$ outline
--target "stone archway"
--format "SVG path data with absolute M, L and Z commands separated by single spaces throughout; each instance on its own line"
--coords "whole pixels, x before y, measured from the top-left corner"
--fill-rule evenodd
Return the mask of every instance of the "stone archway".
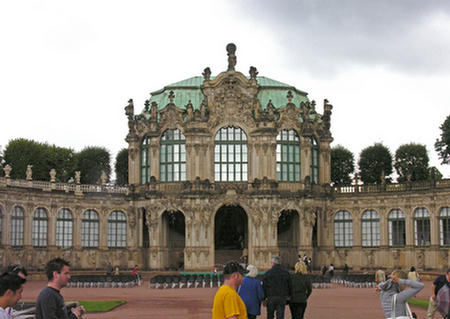
M 300 228 L 299 215 L 296 210 L 285 210 L 281 212 L 277 225 L 277 233 L 279 253 L 280 254 L 282 266 L 289 268 L 293 268 L 298 259 L 298 248 L 300 244 Z
M 216 212 L 214 223 L 214 236 L 215 264 L 223 264 L 230 260 L 236 260 L 241 261 L 243 256 L 248 256 L 248 217 L 244 209 L 239 206 L 223 206 Z
M 183 213 L 179 211 L 165 211 L 161 217 L 162 226 L 161 229 L 161 247 L 164 255 L 162 255 L 164 268 L 174 270 L 182 269 L 184 266 L 185 233 L 185 217 Z

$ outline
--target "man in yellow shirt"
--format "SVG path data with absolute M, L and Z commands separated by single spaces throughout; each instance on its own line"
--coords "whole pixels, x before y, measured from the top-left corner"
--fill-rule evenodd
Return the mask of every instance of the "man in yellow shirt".
M 247 311 L 244 303 L 235 290 L 241 285 L 244 274 L 247 272 L 237 261 L 229 261 L 225 266 L 223 271 L 224 277 L 224 284 L 220 287 L 215 296 L 212 311 L 212 319 L 247 319 Z

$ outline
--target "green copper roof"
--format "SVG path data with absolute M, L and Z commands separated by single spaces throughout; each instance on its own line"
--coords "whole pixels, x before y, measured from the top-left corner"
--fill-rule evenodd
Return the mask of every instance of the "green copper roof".
M 174 103 L 177 107 L 186 107 L 190 100 L 194 109 L 200 109 L 201 102 L 204 100 L 204 96 L 201 90 L 201 86 L 204 80 L 202 76 L 196 76 L 166 86 L 162 89 L 151 93 L 150 104 L 155 101 L 158 105 L 158 109 L 164 108 L 169 102 L 169 95 L 170 91 L 173 91 L 175 96 Z M 261 104 L 263 109 L 265 109 L 270 99 L 275 108 L 283 108 L 288 102 L 287 97 L 287 92 L 291 91 L 293 96 L 292 101 L 295 105 L 299 106 L 301 102 L 308 102 L 307 93 L 296 89 L 296 88 L 290 85 L 261 76 L 256 78 L 260 87 L 257 97 Z M 215 77 L 211 77 L 213 80 Z

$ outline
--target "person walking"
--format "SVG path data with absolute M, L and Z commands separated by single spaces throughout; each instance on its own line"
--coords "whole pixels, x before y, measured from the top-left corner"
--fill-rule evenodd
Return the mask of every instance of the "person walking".
M 410 272 L 408 274 L 408 280 L 419 281 L 420 281 L 420 277 L 416 270 L 414 266 L 413 265 L 410 269 Z
M 70 263 L 60 258 L 56 258 L 49 261 L 46 265 L 45 271 L 48 279 L 48 283 L 46 287 L 42 289 L 37 299 L 36 308 L 36 319 L 80 319 L 85 312 L 84 306 L 73 307 L 69 314 L 66 308 L 63 297 L 60 293 L 61 289 L 66 286 L 70 278 Z
M 0 319 L 13 319 L 12 313 L 8 310 L 12 309 L 21 298 L 24 287 L 23 286 L 26 280 L 15 273 L 11 272 L 4 272 L 0 277 Z
M 253 265 L 249 264 L 247 267 L 248 274 L 244 278 L 240 287 L 238 291 L 239 296 L 240 296 L 245 304 L 247 312 L 248 319 L 254 319 L 261 314 L 261 303 L 264 299 L 264 294 L 261 281 L 256 278 L 258 274 L 257 268 Z
M 386 281 L 386 277 L 385 273 L 382 269 L 378 269 L 375 274 L 375 282 L 378 284 Z
M 290 310 L 292 319 L 303 319 L 307 304 L 307 300 L 312 292 L 312 285 L 311 281 L 307 275 L 307 268 L 303 262 L 297 262 L 295 266 L 295 274 L 291 275 L 291 285 L 289 305 Z
M 225 266 L 223 271 L 224 279 L 224 283 L 217 291 L 215 295 L 212 310 L 212 319 L 247 319 L 247 314 L 246 307 L 241 297 L 237 294 L 236 290 L 241 284 L 246 270 L 236 261 L 229 261 Z
M 334 265 L 332 264 L 331 263 L 328 270 L 331 278 L 335 277 L 334 276 Z
M 18 276 L 23 279 L 23 284 L 25 284 L 27 277 L 28 274 L 25 268 L 21 265 L 12 265 L 8 267 L 7 266 L 6 272 L 12 274 L 14 274 Z M 8 307 L 3 309 L 8 313 L 8 319 L 13 319 L 16 315 L 16 311 L 12 308 L 14 307 Z
M 430 296 L 429 303 L 427 311 L 427 319 L 433 319 L 434 315 L 437 310 L 436 297 L 438 293 L 438 292 L 444 285 L 449 284 L 450 284 L 450 268 L 448 268 L 446 273 L 447 274 L 438 276 L 434 281 L 432 287 L 432 295 Z
M 390 275 L 388 280 L 378 285 L 377 289 L 381 291 L 380 298 L 382 308 L 385 314 L 385 318 L 389 318 L 406 319 L 411 317 L 409 307 L 407 303 L 408 299 L 416 295 L 419 291 L 423 289 L 424 285 L 423 283 L 417 281 L 407 280 L 407 276 L 405 272 L 397 270 Z M 404 288 L 408 286 L 412 288 L 404 290 Z
M 291 287 L 290 289 L 291 284 L 290 275 L 288 271 L 281 268 L 280 263 L 280 257 L 272 257 L 271 269 L 266 272 L 263 278 L 263 285 L 264 295 L 266 299 L 267 309 L 267 319 L 274 319 L 274 313 L 276 312 L 277 319 L 283 319 L 284 317 L 285 307 L 290 293 Z

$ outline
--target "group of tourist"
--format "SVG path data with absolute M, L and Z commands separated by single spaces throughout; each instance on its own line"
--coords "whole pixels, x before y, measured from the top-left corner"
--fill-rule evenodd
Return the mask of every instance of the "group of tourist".
M 258 274 L 257 268 L 252 265 L 248 265 L 246 270 L 242 265 L 235 261 L 231 261 L 226 264 L 223 271 L 224 277 L 224 284 L 220 287 L 215 296 L 212 311 L 212 319 L 223 319 L 230 318 L 243 319 L 247 318 L 251 319 L 255 318 L 261 314 L 261 303 L 267 307 L 267 319 L 273 319 L 275 314 L 277 319 L 284 319 L 285 307 L 288 302 L 291 313 L 293 319 L 302 319 L 307 305 L 307 300 L 312 291 L 312 285 L 307 273 L 307 267 L 303 261 L 298 261 L 295 266 L 295 273 L 291 275 L 289 272 L 281 267 L 279 257 L 273 257 L 270 269 L 264 274 L 262 282 L 256 278 Z
M 66 261 L 60 258 L 56 258 L 49 261 L 46 265 L 45 271 L 48 279 L 48 283 L 46 287 L 42 289 L 37 299 L 35 319 L 81 319 L 85 312 L 84 306 L 74 307 L 68 310 L 65 306 L 64 299 L 60 293 L 61 289 L 67 285 L 70 278 L 70 264 Z M 0 277 L 0 319 L 11 319 L 15 316 L 12 307 L 21 299 L 24 286 L 28 274 L 24 267 L 19 265 L 9 266 Z

